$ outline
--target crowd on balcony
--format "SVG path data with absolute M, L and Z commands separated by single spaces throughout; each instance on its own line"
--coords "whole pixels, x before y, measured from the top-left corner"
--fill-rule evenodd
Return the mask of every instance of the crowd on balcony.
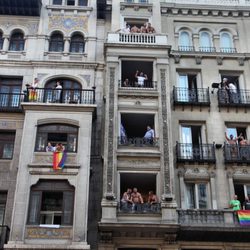
M 133 25 L 131 28 L 129 24 L 126 24 L 126 27 L 123 28 L 118 30 L 117 32 L 126 33 L 154 33 L 156 32 L 154 28 L 155 27 L 152 27 L 151 23 L 147 22 L 145 23 L 140 27 L 135 26 L 137 25 Z
M 121 201 L 121 209 L 122 211 L 141 212 L 156 212 L 159 207 L 159 203 L 158 198 L 154 193 L 152 190 L 148 192 L 148 196 L 144 200 L 142 195 L 138 191 L 136 187 L 134 187 L 133 190 L 129 187 L 125 193 L 124 191 Z

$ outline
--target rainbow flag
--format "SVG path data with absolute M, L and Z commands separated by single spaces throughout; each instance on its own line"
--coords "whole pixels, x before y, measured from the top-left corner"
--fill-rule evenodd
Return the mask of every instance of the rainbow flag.
M 53 168 L 54 170 L 58 170 L 63 168 L 67 157 L 67 153 L 64 151 L 62 152 L 54 152 L 53 155 Z
M 240 223 L 240 225 L 245 226 L 250 226 L 250 210 L 240 210 L 236 213 L 238 214 L 238 218 Z

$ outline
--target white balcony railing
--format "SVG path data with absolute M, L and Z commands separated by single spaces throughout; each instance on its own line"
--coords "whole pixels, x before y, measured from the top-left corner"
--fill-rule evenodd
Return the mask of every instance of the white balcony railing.
M 189 4 L 212 5 L 218 5 L 235 6 L 250 6 L 250 0 L 165 0 L 166 3 L 172 3 Z
M 167 45 L 167 37 L 166 35 L 158 34 L 137 33 L 108 33 L 107 43 L 113 43 L 132 44 L 140 44 L 151 45 L 149 44 L 156 45 Z

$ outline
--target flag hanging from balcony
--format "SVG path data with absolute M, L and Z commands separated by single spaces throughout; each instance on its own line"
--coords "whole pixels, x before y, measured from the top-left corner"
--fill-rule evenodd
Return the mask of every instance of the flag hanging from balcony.
M 63 168 L 67 157 L 67 155 L 66 151 L 62 151 L 64 152 L 54 152 L 53 155 L 53 169 L 55 170 L 59 170 Z
M 250 226 L 250 210 L 240 210 L 237 212 L 240 225 L 245 226 Z

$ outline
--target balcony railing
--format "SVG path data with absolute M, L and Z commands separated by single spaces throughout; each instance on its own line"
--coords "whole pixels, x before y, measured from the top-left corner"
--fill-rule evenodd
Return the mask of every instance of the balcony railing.
M 144 90 L 153 90 L 157 89 L 157 82 L 155 82 L 145 81 L 143 85 L 141 86 L 137 84 L 139 83 L 135 82 L 129 82 L 127 83 L 119 81 L 119 87 L 123 89 Z
M 137 137 L 133 138 L 122 137 L 118 137 L 118 145 L 123 146 L 141 147 L 156 147 L 160 146 L 158 144 L 159 138 L 153 138 L 153 139 Z
M 234 227 L 239 225 L 238 220 L 236 215 L 233 211 L 228 209 L 222 210 L 202 209 L 196 210 L 198 209 L 193 209 L 183 210 L 179 209 L 177 210 L 178 214 L 178 219 L 180 224 L 184 226 L 201 226 L 208 227 L 206 226 L 219 227 L 225 227 L 225 225 L 230 226 L 230 225 Z
M 142 33 L 108 33 L 107 43 L 112 43 L 131 44 L 136 44 L 155 45 L 167 45 L 167 36 L 165 35 L 160 34 Z
M 216 48 L 214 47 L 199 47 L 199 51 L 202 52 L 210 53 L 215 52 L 216 52 Z
M 149 3 L 149 0 L 124 0 L 125 3 L 140 3 L 138 4 L 143 3 L 141 4 Z
M 189 0 L 188 3 L 191 4 L 196 4 L 212 5 L 229 6 L 248 6 L 250 5 L 250 1 L 248 0 Z M 169 3 L 174 3 L 187 4 L 187 0 L 164 0 L 164 2 Z
M 173 92 L 174 104 L 185 104 L 190 105 L 188 104 L 197 105 L 204 105 L 208 106 L 210 105 L 210 101 L 209 88 L 202 88 L 190 89 L 184 88 L 174 87 Z
M 210 162 L 214 163 L 216 161 L 215 154 L 215 145 L 213 144 L 206 144 L 194 145 L 191 143 L 181 143 L 177 142 L 176 147 L 176 153 L 177 161 L 180 162 L 187 162 L 185 161 L 194 162 Z
M 38 88 L 34 89 L 28 88 L 24 99 L 25 102 L 46 103 L 55 103 L 76 104 L 94 104 L 95 102 L 95 89 L 64 89 L 60 89 Z
M 219 106 L 240 106 L 249 106 L 250 108 L 250 90 L 241 89 L 237 90 L 237 93 L 235 93 L 228 91 L 224 89 L 219 89 L 218 92 L 218 100 Z
M 4 248 L 4 243 L 5 245 L 8 241 L 9 237 L 9 231 L 10 233 L 9 227 L 4 225 L 0 225 L 0 250 L 4 249 L 3 246 Z
M 23 99 L 24 99 L 24 95 L 20 93 L 0 93 L 0 111 L 13 112 L 21 111 L 22 109 L 20 104 Z
M 178 50 L 181 51 L 195 51 L 195 50 L 194 46 L 178 46 Z
M 138 204 L 134 204 L 122 203 L 122 202 L 120 203 L 119 212 L 124 213 L 135 213 L 139 214 L 144 213 L 160 213 L 161 211 L 161 204 L 159 203 L 152 204 L 148 203 Z
M 250 145 L 240 145 L 234 144 L 236 145 L 226 144 L 225 142 L 224 147 L 224 152 L 225 162 L 228 163 L 250 163 Z
M 220 50 L 220 52 L 225 53 L 236 53 L 236 51 L 237 53 L 236 48 L 235 48 L 221 47 Z

